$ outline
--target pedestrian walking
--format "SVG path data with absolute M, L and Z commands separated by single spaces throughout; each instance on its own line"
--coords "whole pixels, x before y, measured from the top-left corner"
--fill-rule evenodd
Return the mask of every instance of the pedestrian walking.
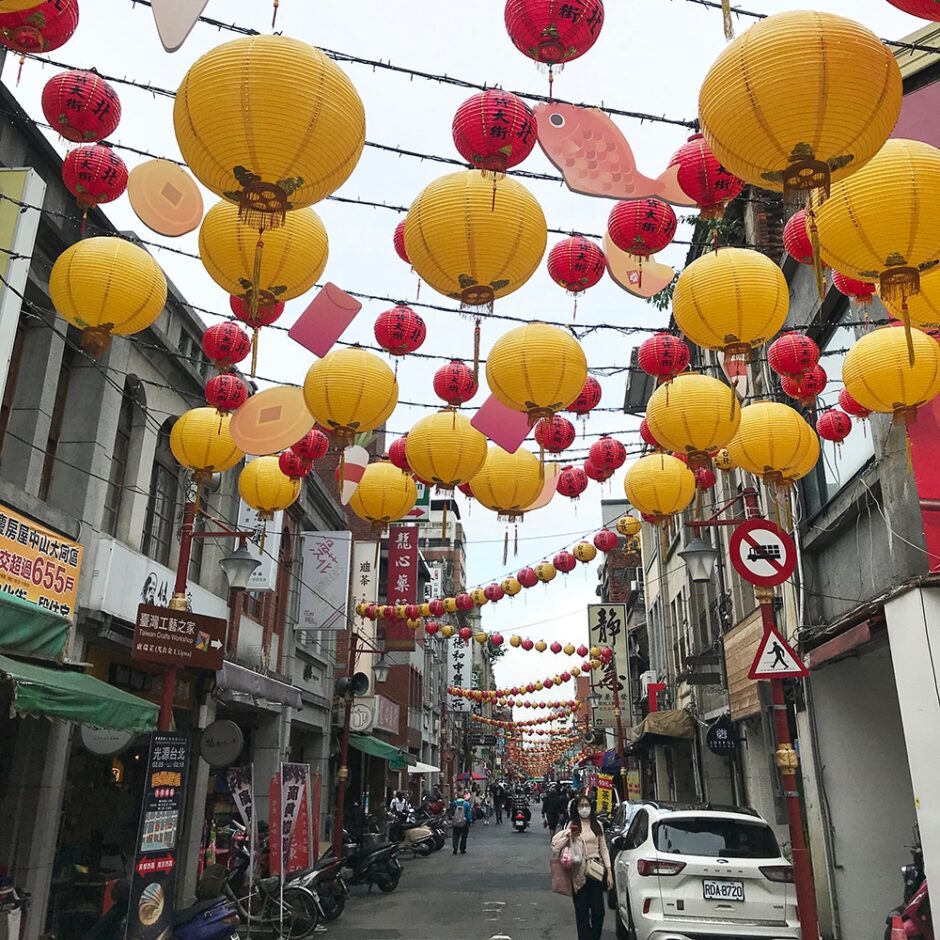
M 501 824 L 505 799 L 505 792 L 501 783 L 496 782 L 490 787 L 490 791 L 497 825 Z
M 467 840 L 470 828 L 473 822 L 473 810 L 468 800 L 458 797 L 452 804 L 450 812 L 450 820 L 452 827 L 452 846 L 454 855 L 458 854 L 458 847 L 461 854 L 466 854 Z
M 553 852 L 560 857 L 570 876 L 578 940 L 601 940 L 605 908 L 605 889 L 613 889 L 612 869 L 603 829 L 596 818 L 594 807 L 588 797 L 582 796 L 573 801 L 568 823 L 552 839 Z
M 549 830 L 550 840 L 554 836 L 564 812 L 565 806 L 564 798 L 553 784 L 548 790 L 542 802 L 543 825 Z

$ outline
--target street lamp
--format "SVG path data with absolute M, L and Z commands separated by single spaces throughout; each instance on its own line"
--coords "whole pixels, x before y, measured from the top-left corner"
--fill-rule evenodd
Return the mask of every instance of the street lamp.
M 383 683 L 387 681 L 392 665 L 391 661 L 383 653 L 373 665 L 373 675 L 377 683 Z
M 598 693 L 592 691 L 587 695 L 585 699 L 585 703 L 592 709 L 597 706 L 598 702 L 600 701 L 600 697 Z
M 243 590 L 247 588 L 252 574 L 262 563 L 247 550 L 246 540 L 242 538 L 236 551 L 220 560 L 219 564 L 223 571 L 230 587 L 237 590 Z
M 685 561 L 691 580 L 696 583 L 704 583 L 710 581 L 713 572 L 718 558 L 718 552 L 711 544 L 697 536 L 683 549 L 677 553 Z

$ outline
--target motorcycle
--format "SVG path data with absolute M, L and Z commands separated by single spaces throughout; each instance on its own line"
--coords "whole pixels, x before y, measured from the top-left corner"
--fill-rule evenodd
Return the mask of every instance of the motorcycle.
M 409 850 L 416 854 L 427 856 L 442 846 L 430 827 L 416 821 L 413 815 L 405 817 L 393 813 L 389 815 L 388 820 L 389 825 L 388 832 L 390 840 L 398 842 L 402 850 Z
M 513 814 L 513 827 L 516 832 L 523 832 L 529 827 L 530 818 L 525 811 L 518 809 L 514 809 Z
M 374 818 L 370 817 L 368 831 L 357 832 L 354 836 L 344 829 L 343 879 L 350 885 L 367 884 L 370 892 L 373 885 L 377 886 L 381 892 L 388 893 L 394 891 L 399 882 L 403 869 L 397 857 L 400 851 L 398 843 L 389 840 L 378 834 L 378 828 Z
M 330 922 L 336 920 L 342 913 L 350 890 L 342 875 L 347 862 L 343 859 L 337 860 L 332 855 L 323 857 L 314 867 L 289 875 L 288 885 L 298 885 L 310 891 L 315 898 L 320 914 L 325 921 Z
M 893 924 L 896 918 L 900 919 L 905 938 L 912 940 L 935 940 L 930 909 L 928 887 L 924 868 L 923 851 L 920 843 L 919 830 L 915 826 L 914 833 L 914 844 L 910 846 L 912 857 L 912 863 L 902 867 L 901 871 L 903 880 L 903 904 L 888 913 L 886 920 L 885 940 L 891 940 Z

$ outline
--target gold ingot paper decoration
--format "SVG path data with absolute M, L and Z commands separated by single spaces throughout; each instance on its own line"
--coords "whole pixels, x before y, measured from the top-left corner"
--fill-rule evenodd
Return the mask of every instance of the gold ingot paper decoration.
M 110 344 L 112 335 L 131 335 L 149 327 L 163 311 L 167 296 L 167 283 L 160 266 L 145 250 L 124 239 L 116 237 L 94 237 L 75 242 L 61 253 L 53 266 L 49 281 L 49 295 L 58 313 L 68 322 L 82 331 L 82 345 L 92 356 L 99 356 Z
M 230 414 L 220 414 L 214 407 L 200 407 L 186 412 L 176 420 L 170 434 L 170 448 L 176 460 L 184 467 L 194 472 L 197 478 L 205 479 L 213 474 L 230 469 L 243 460 L 245 455 L 236 445 L 229 432 Z
M 741 411 L 734 391 L 726 384 L 718 379 L 696 373 L 679 374 L 671 383 L 662 385 L 654 391 L 647 406 L 646 419 L 650 432 L 663 448 L 688 456 L 691 462 L 699 464 L 707 463 L 711 453 L 726 445 L 734 436 L 739 424 Z
M 630 539 L 636 537 L 640 532 L 642 528 L 642 522 L 634 516 L 628 514 L 619 518 L 615 526 L 618 533 L 624 537 Z
M 280 470 L 278 456 L 262 456 L 248 462 L 240 472 L 238 482 L 238 491 L 243 502 L 257 511 L 262 519 L 271 519 L 276 512 L 286 509 L 295 502 L 301 493 L 302 479 L 289 477 Z
M 415 483 L 411 476 L 384 459 L 369 464 L 364 471 L 363 476 L 349 504 L 356 515 L 378 528 L 385 528 L 390 523 L 405 517 L 414 506 L 417 500 L 417 491 Z
M 658 521 L 662 521 L 687 508 L 695 496 L 695 476 L 686 464 L 668 454 L 658 453 L 642 457 L 631 465 L 625 476 L 624 489 L 628 500 L 638 511 Z
M 757 186 L 787 193 L 810 190 L 827 192 L 831 183 L 855 173 L 876 154 L 890 134 L 900 114 L 902 87 L 901 73 L 891 50 L 874 34 L 858 23 L 829 13 L 794 11 L 769 16 L 751 27 L 722 51 L 709 71 L 700 90 L 699 111 L 703 135 L 720 163 L 730 172 Z
M 685 268 L 677 280 L 673 298 L 673 311 L 677 325 L 693 343 L 707 349 L 722 350 L 730 354 L 743 354 L 769 340 L 784 325 L 789 307 L 789 292 L 786 280 L 780 268 L 764 255 L 754 250 L 723 246 L 719 251 L 705 253 Z
M 487 444 L 485 436 L 472 426 L 469 419 L 457 412 L 446 409 L 419 420 L 408 433 L 405 439 L 407 461 L 413 472 L 422 480 L 444 489 L 451 489 L 468 481 L 480 471 L 487 457 Z
M 542 476 L 539 460 L 530 452 L 521 448 L 512 454 L 495 445 L 488 447 L 487 456 L 482 469 L 471 479 L 470 484 L 476 499 L 487 508 L 510 520 L 521 518 L 527 507 L 535 501 L 542 491 Z
M 509 176 L 494 183 L 473 169 L 443 176 L 429 184 L 412 204 L 406 217 L 405 244 L 407 255 L 419 276 L 434 289 L 468 307 L 490 307 L 495 299 L 509 295 L 523 285 L 537 269 L 545 250 L 547 239 L 547 227 L 540 204 L 527 189 Z
M 728 445 L 727 450 L 734 465 L 770 483 L 778 483 L 791 478 L 792 471 L 801 465 L 807 455 L 807 448 L 811 448 L 808 438 L 816 439 L 815 432 L 794 408 L 781 403 L 771 402 L 757 402 L 743 408 L 737 434 Z
M 498 339 L 492 348 L 486 362 L 487 383 L 493 395 L 511 410 L 527 413 L 533 422 L 565 408 L 579 396 L 587 380 L 587 361 L 579 342 L 565 330 L 536 321 L 511 330 Z
M 313 417 L 321 426 L 348 443 L 355 434 L 373 430 L 383 424 L 393 411 L 398 402 L 398 384 L 390 365 L 374 354 L 358 347 L 333 350 L 309 368 L 304 383 L 304 396 L 308 409 Z
M 337 64 L 309 44 L 283 36 L 252 36 L 224 43 L 204 54 L 190 68 L 179 87 L 174 106 L 174 124 L 180 151 L 193 174 L 213 193 L 238 205 L 241 217 L 256 229 L 268 229 L 283 223 L 287 211 L 310 206 L 334 192 L 352 173 L 364 148 L 365 120 L 363 104 L 351 82 Z

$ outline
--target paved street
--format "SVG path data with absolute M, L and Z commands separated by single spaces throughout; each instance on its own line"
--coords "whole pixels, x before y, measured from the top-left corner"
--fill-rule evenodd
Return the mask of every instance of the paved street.
M 405 861 L 405 873 L 396 892 L 387 896 L 375 891 L 368 896 L 363 888 L 354 888 L 343 917 L 322 936 L 342 940 L 544 940 L 570 940 L 574 935 L 574 918 L 570 899 L 551 893 L 549 870 L 549 844 L 546 832 L 541 826 L 537 807 L 533 806 L 533 816 L 539 827 L 518 835 L 506 824 L 474 825 L 469 838 L 467 855 L 454 857 L 449 846 L 430 857 Z M 613 937 L 613 921 L 605 922 L 605 936 Z

